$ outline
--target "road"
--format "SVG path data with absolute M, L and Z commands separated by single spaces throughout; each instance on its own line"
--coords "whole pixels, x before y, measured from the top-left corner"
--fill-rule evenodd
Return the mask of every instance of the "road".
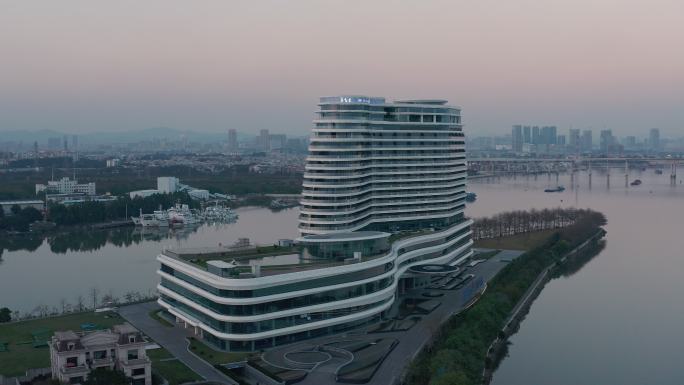
M 188 330 L 178 326 L 171 328 L 150 317 L 148 313 L 161 308 L 155 301 L 120 307 L 119 314 L 134 326 L 151 338 L 158 344 L 169 351 L 173 355 L 195 372 L 206 380 L 222 384 L 233 384 L 237 385 L 237 383 L 216 369 L 210 364 L 191 353 L 188 349 L 188 344 L 187 337 L 192 335 Z
M 464 289 L 450 291 L 444 291 L 445 295 L 441 298 L 442 304 L 428 315 L 423 316 L 421 321 L 407 331 L 388 333 L 383 333 L 382 336 L 397 338 L 400 342 L 391 352 L 368 384 L 375 385 L 388 385 L 398 383 L 404 370 L 417 355 L 438 329 L 448 318 L 461 311 L 471 299 L 463 297 Z M 470 269 L 470 273 L 475 274 L 474 280 L 481 278 L 486 282 L 490 281 L 507 263 L 503 261 L 514 259 L 523 253 L 522 251 L 505 250 Z

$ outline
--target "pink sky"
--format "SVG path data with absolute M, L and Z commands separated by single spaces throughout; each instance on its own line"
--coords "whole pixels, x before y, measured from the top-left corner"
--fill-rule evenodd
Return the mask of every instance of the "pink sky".
M 227 1 L 121 0 L 98 3 L 90 0 L 34 1 L 2 1 L 0 16 L 0 130 L 49 128 L 77 132 L 144 128 L 161 125 L 212 132 L 234 128 L 250 133 L 262 128 L 293 134 L 308 134 L 318 96 L 348 93 L 404 98 L 444 98 L 462 107 L 468 134 L 509 132 L 511 124 L 556 124 L 562 132 L 569 127 L 598 129 L 606 127 L 623 134 L 645 134 L 650 127 L 659 127 L 666 135 L 684 134 L 684 2 L 680 0 L 575 0 L 367 1 Z

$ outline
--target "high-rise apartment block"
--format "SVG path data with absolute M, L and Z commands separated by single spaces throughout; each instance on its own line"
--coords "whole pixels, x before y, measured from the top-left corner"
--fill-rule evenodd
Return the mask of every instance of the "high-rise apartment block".
M 521 125 L 514 125 L 512 129 L 512 151 L 518 153 L 522 152 L 524 140 L 523 130 Z
M 652 128 L 649 133 L 649 139 L 648 143 L 651 150 L 656 151 L 660 150 L 661 145 L 660 142 L 660 133 L 658 128 Z
M 236 151 L 238 150 L 238 146 L 237 131 L 234 129 L 229 129 L 228 134 L 228 150 L 231 151 Z

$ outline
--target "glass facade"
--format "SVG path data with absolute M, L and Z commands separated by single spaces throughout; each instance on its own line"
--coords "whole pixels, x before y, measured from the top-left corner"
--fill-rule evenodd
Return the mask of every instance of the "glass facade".
M 368 230 L 396 231 L 416 228 L 430 223 L 426 219 L 436 219 L 439 223 L 462 210 L 462 201 L 465 191 L 454 189 L 465 185 L 464 140 L 460 118 L 460 110 L 441 100 L 385 102 L 377 104 L 367 104 L 371 97 L 327 97 L 321 101 L 310 144 L 303 184 L 302 208 L 300 212 L 300 229 L 303 234 Z M 433 191 L 443 196 L 429 201 L 418 201 L 416 197 Z M 452 162 L 456 167 L 439 167 L 434 165 L 441 162 Z
M 314 240 L 303 240 L 302 258 L 311 259 L 325 259 L 342 260 L 354 257 L 354 252 L 360 252 L 362 257 L 368 257 L 386 254 L 390 249 L 390 245 L 388 239 L 389 233 L 387 237 L 376 239 L 360 240 L 333 242 L 318 242 Z
M 350 273 L 346 273 L 335 275 L 328 277 L 314 278 L 299 282 L 273 285 L 268 287 L 257 289 L 234 290 L 220 289 L 194 278 L 189 275 L 174 269 L 166 264 L 162 264 L 161 271 L 215 295 L 228 298 L 253 298 L 317 288 L 324 288 L 328 286 L 353 282 L 368 279 L 388 272 L 394 268 L 394 262 L 389 262 L 382 265 L 361 270 Z
M 247 316 L 265 314 L 321 304 L 359 297 L 377 292 L 386 288 L 393 283 L 395 277 L 388 277 L 379 280 L 334 290 L 327 290 L 319 293 L 294 297 L 285 299 L 254 304 L 244 305 L 237 305 L 217 303 L 186 288 L 162 277 L 161 286 L 174 292 L 204 307 L 222 315 L 243 316 Z

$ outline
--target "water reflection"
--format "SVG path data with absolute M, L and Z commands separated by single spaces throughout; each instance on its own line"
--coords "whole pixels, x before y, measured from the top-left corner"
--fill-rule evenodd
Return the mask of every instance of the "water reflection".
M 577 273 L 602 252 L 606 245 L 605 239 L 601 239 L 594 245 L 583 252 L 579 253 L 572 258 L 567 259 L 563 264 L 559 265 L 552 271 L 550 281 L 560 278 L 568 278 Z M 509 355 L 509 351 L 512 344 L 509 338 L 501 349 L 493 364 L 493 370 L 495 373 L 501 364 Z M 525 322 L 527 312 L 524 313 L 520 322 L 512 331 L 513 336 L 518 332 L 521 323 Z
M 161 242 L 168 239 L 187 240 L 191 234 L 196 233 L 200 226 L 193 226 L 179 229 L 126 227 L 102 230 L 92 230 L 64 232 L 53 234 L 35 234 L 4 237 L 0 239 L 0 257 L 6 251 L 35 251 L 46 242 L 51 252 L 57 254 L 64 254 L 70 252 L 96 251 L 108 244 L 118 247 L 126 247 L 148 241 Z
M 596 257 L 605 249 L 606 245 L 605 239 L 602 239 L 589 250 L 569 259 L 553 271 L 552 278 L 554 279 L 563 277 L 564 278 L 568 278 L 577 273 Z
M 10 251 L 24 250 L 31 251 L 35 251 L 43 243 L 44 237 L 36 235 L 24 235 L 22 236 L 14 236 L 0 237 L 0 255 L 1 257 L 5 250 Z

